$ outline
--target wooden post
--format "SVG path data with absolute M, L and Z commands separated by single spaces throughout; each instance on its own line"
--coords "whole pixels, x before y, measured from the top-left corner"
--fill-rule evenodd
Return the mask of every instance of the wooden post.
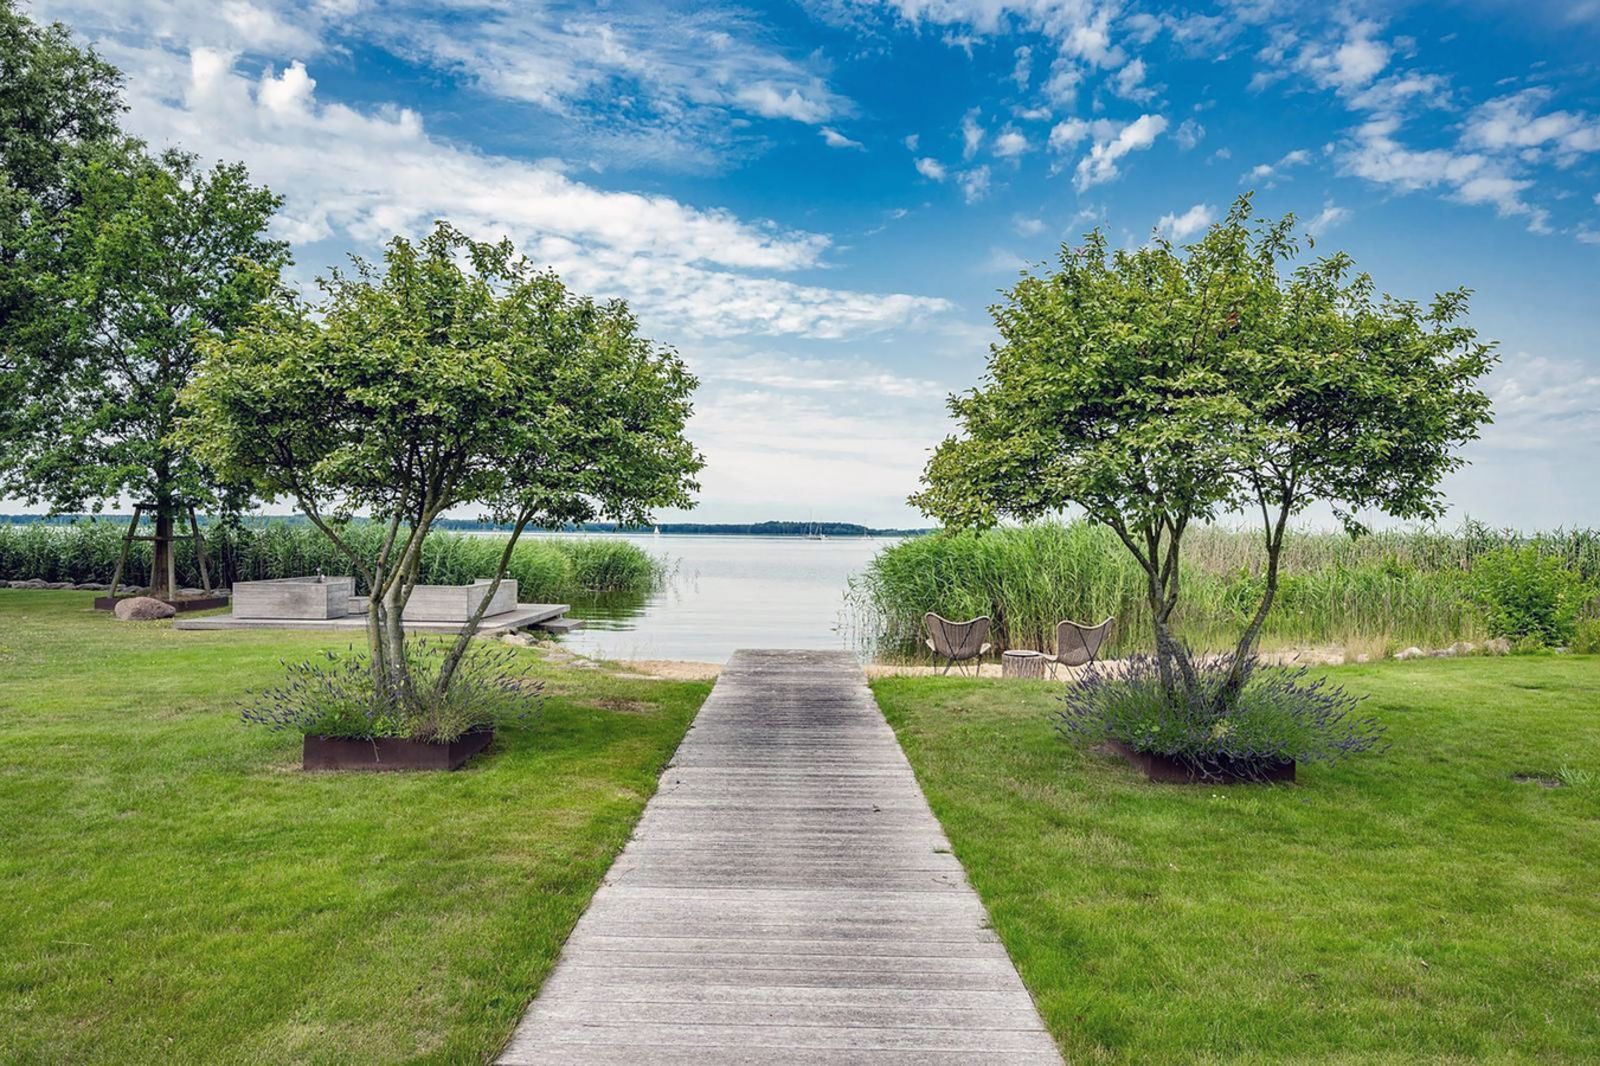
M 176 580 L 172 514 L 170 505 L 164 506 L 158 505 L 155 540 L 152 560 L 151 581 L 152 591 L 164 572 L 166 599 L 177 599 L 178 587 Z
M 212 590 L 208 572 L 208 561 L 202 535 L 199 528 L 195 510 L 193 506 L 189 506 L 188 511 L 192 533 L 192 539 L 204 590 L 208 595 Z
M 125 570 L 126 564 L 140 520 L 143 509 L 143 504 L 135 504 L 131 522 L 123 538 L 118 560 L 108 594 L 110 599 L 115 601 L 117 590 Z

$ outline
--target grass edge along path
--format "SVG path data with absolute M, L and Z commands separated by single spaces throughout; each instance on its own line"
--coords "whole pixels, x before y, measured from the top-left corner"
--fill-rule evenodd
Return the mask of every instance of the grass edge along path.
M 305 774 L 298 769 L 299 738 L 241 725 L 235 700 L 282 677 L 280 658 L 294 661 L 346 644 L 315 633 L 177 633 L 166 623 L 123 624 L 90 609 L 90 593 L 0 591 L 0 972 L 0 1062 L 482 1062 L 495 1054 L 554 963 L 564 940 L 627 838 L 710 685 L 647 680 L 532 662 L 549 695 L 543 714 L 526 726 L 502 733 L 485 757 L 452 774 Z
M 1048 718 L 1059 690 L 1044 683 L 894 677 L 871 685 L 946 833 L 1069 1062 L 1595 1061 L 1600 1049 L 1600 895 L 1594 887 L 1600 856 L 1600 661 L 1593 656 L 1516 656 L 1349 666 L 1327 671 L 1388 725 L 1394 748 L 1384 756 L 1304 770 L 1296 786 L 1178 786 L 1149 784 L 1118 759 L 1073 749 L 1054 736 Z M 1572 782 L 1561 788 L 1515 779 L 1518 774 Z

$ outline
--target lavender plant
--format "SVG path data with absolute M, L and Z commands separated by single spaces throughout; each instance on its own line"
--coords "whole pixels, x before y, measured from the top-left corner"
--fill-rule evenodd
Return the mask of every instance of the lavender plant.
M 276 730 L 350 739 L 399 738 L 446 744 L 467 733 L 514 724 L 532 716 L 542 703 L 543 682 L 527 677 L 526 668 L 512 648 L 475 642 L 457 668 L 453 683 L 441 693 L 433 683 L 447 658 L 448 646 L 438 641 L 407 640 L 405 648 L 408 665 L 418 690 L 414 701 L 389 700 L 375 684 L 371 660 L 365 651 L 327 652 L 320 659 L 292 664 L 284 661 L 288 676 L 282 684 L 258 693 L 242 704 L 242 720 Z
M 1246 681 L 1236 702 L 1224 712 L 1216 697 L 1233 672 L 1234 662 L 1227 656 L 1196 659 L 1196 686 L 1191 690 L 1164 684 L 1158 662 L 1153 656 L 1137 655 L 1115 666 L 1092 665 L 1067 692 L 1061 708 L 1053 714 L 1058 734 L 1079 744 L 1117 740 L 1136 751 L 1164 755 L 1188 765 L 1201 777 L 1240 776 L 1284 761 L 1332 763 L 1357 754 L 1387 750 L 1383 727 L 1375 718 L 1358 714 L 1360 699 L 1321 677 L 1311 678 L 1304 667 L 1296 669 L 1263 665 L 1253 655 L 1242 664 Z

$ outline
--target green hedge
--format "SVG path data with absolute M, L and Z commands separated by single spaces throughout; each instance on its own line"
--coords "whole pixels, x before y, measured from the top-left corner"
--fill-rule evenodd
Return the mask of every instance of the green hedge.
M 665 577 L 664 565 L 631 543 L 619 539 L 523 537 L 514 553 L 509 575 L 518 581 L 520 598 L 528 602 L 545 602 L 596 593 L 647 593 Z M 0 525 L 0 579 L 87 582 L 110 582 L 127 523 L 113 519 L 62 524 Z M 240 527 L 217 527 L 205 531 L 214 584 L 315 574 L 349 574 L 351 566 L 327 538 L 312 526 L 287 522 L 271 522 Z M 492 574 L 505 544 L 503 536 L 435 532 L 424 542 L 421 581 L 432 584 L 461 584 Z M 382 531 L 368 522 L 352 524 L 347 535 L 370 558 L 376 558 Z M 150 542 L 135 542 L 125 580 L 139 584 L 148 580 L 151 552 Z M 176 551 L 179 583 L 197 588 L 201 580 L 190 543 L 181 541 Z

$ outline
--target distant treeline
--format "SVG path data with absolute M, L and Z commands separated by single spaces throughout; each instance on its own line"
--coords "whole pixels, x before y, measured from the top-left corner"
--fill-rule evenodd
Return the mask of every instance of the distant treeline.
M 934 531 L 930 529 L 880 528 L 851 523 L 829 522 L 765 521 L 756 523 L 665 523 L 651 527 L 621 527 L 614 522 L 569 523 L 560 528 L 560 532 L 647 533 L 657 529 L 663 534 L 707 534 L 720 535 L 862 537 L 867 536 L 914 536 Z M 125 525 L 131 516 L 126 514 L 76 515 L 0 515 L 0 524 L 27 525 L 71 525 L 86 521 L 102 522 Z M 434 528 L 462 532 L 504 532 L 510 530 L 508 525 L 478 520 L 442 518 L 435 521 Z M 308 522 L 303 515 L 257 516 L 240 517 L 237 522 L 245 526 L 256 526 L 270 523 L 298 525 Z M 201 515 L 201 525 L 211 525 L 214 521 Z

